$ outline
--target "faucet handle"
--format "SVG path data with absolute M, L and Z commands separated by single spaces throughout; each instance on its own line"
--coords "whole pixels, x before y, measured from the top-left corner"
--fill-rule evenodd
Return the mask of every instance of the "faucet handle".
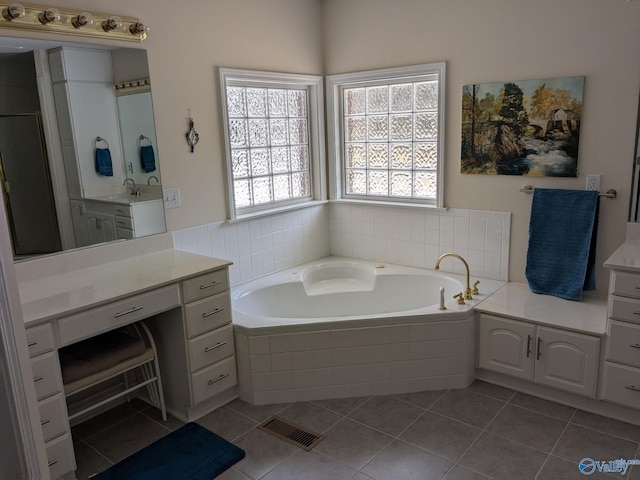
M 474 281 L 473 287 L 471 291 L 471 292 L 473 295 L 477 295 L 480 293 L 477 287 L 480 282 L 479 280 L 475 282 Z
M 457 304 L 460 305 L 465 305 L 464 297 L 462 292 L 458 293 L 458 294 L 453 296 L 454 299 L 457 299 Z

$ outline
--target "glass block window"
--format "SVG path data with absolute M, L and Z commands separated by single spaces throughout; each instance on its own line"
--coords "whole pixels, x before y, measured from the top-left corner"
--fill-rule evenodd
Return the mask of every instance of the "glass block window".
M 321 79 L 315 77 L 273 74 L 221 69 L 222 75 L 229 185 L 230 184 L 231 218 L 255 211 L 312 200 L 314 196 L 314 176 L 321 146 L 317 125 L 321 125 L 322 99 Z
M 329 104 L 334 107 L 329 119 L 334 122 L 330 132 L 330 145 L 336 145 L 336 150 L 332 152 L 337 180 L 336 197 L 385 201 L 425 203 L 441 206 L 442 120 L 444 92 L 444 64 L 427 65 L 332 76 L 328 78 Z

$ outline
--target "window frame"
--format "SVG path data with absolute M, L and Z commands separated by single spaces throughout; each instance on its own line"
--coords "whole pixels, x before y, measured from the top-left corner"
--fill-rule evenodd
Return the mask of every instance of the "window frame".
M 326 201 L 327 196 L 325 158 L 324 97 L 324 80 L 322 76 L 219 67 L 219 74 L 224 136 L 226 174 L 226 185 L 228 205 L 227 212 L 229 221 L 241 220 L 282 211 L 310 206 Z M 235 86 L 264 88 L 299 89 L 304 88 L 307 92 L 308 109 L 307 114 L 308 132 L 310 195 L 306 197 L 277 201 L 246 207 L 236 208 L 229 128 L 229 120 L 227 100 L 227 86 Z
M 372 203 L 376 204 L 424 206 L 443 208 L 445 106 L 446 62 L 432 63 L 332 75 L 326 76 L 327 127 L 329 175 L 330 181 L 330 199 L 335 200 Z M 410 197 L 400 197 L 346 194 L 345 185 L 345 170 L 344 109 L 343 92 L 345 88 L 363 87 L 434 79 L 438 81 L 438 117 L 437 139 L 436 196 L 435 200 Z

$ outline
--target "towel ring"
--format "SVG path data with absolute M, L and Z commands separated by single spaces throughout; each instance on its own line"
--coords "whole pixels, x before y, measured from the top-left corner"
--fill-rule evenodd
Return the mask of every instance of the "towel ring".
M 108 144 L 107 140 L 99 136 L 98 136 L 94 139 L 93 144 L 94 149 L 99 148 L 105 148 L 98 145 L 101 142 L 105 144 L 107 149 L 109 148 L 109 144 Z
M 152 143 L 149 137 L 142 135 L 140 135 L 137 140 L 137 144 L 139 147 L 144 146 L 150 146 L 153 144 Z M 142 144 L 146 141 L 148 143 L 145 145 Z

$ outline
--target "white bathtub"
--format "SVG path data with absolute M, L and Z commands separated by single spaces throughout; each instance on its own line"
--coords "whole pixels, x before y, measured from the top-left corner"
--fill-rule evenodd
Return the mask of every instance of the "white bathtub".
M 336 257 L 329 257 L 255 280 L 232 288 L 231 295 L 239 374 L 239 396 L 250 403 L 261 404 L 378 394 L 383 395 L 446 388 L 464 388 L 473 380 L 475 360 L 475 333 L 474 306 L 505 283 L 472 277 L 472 282 L 479 280 L 480 294 L 464 305 L 458 305 L 452 295 L 465 291 L 465 276 L 416 268 Z M 444 286 L 446 310 L 439 310 L 440 288 Z

